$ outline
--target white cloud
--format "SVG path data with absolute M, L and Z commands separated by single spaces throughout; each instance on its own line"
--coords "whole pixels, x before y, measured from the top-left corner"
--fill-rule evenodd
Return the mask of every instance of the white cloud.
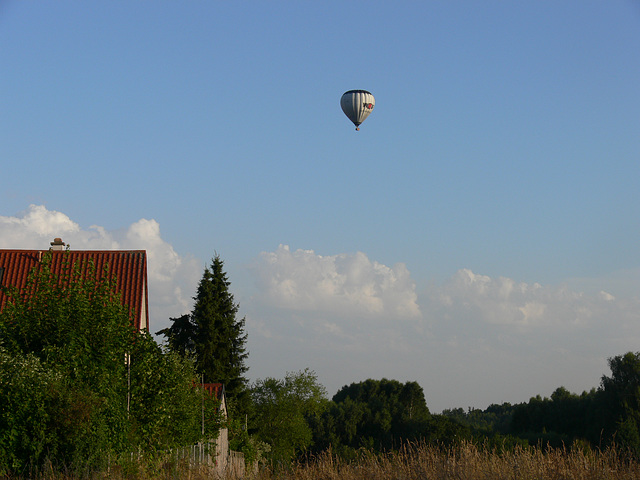
M 438 315 L 442 318 L 472 318 L 481 323 L 531 329 L 547 327 L 560 328 L 571 326 L 593 326 L 604 320 L 604 316 L 628 317 L 629 313 L 622 309 L 622 303 L 616 301 L 616 297 L 607 292 L 587 293 L 572 290 L 567 285 L 547 285 L 518 283 L 511 279 L 502 277 L 494 278 L 477 274 L 468 269 L 461 269 L 441 286 L 432 286 L 427 295 L 430 299 L 430 308 L 426 309 L 430 317 L 437 321 Z
M 347 316 L 365 316 L 395 318 L 415 318 L 420 316 L 415 285 L 405 265 L 400 263 L 390 267 L 371 260 L 363 253 L 324 256 L 316 254 L 313 250 L 301 250 L 291 251 L 287 245 L 280 245 L 276 252 L 263 252 L 254 268 L 263 300 L 271 306 L 296 311 L 337 314 Z
M 175 317 L 187 313 L 191 310 L 193 296 L 199 279 L 202 273 L 200 263 L 191 257 L 180 255 L 162 238 L 159 225 L 155 220 L 141 219 L 127 227 L 118 230 L 110 231 L 95 224 L 85 230 L 66 215 L 60 212 L 49 210 L 43 205 L 30 205 L 28 209 L 15 216 L 0 216 L 0 248 L 25 249 L 47 249 L 54 238 L 59 237 L 73 249 L 94 250 L 107 249 L 146 250 L 149 285 L 149 297 L 150 325 L 152 333 L 169 325 L 169 317 Z
M 640 298 L 609 294 L 609 283 L 594 281 L 601 290 L 584 292 L 568 286 L 519 282 L 508 277 L 489 277 L 463 268 L 441 283 L 424 286 L 417 295 L 414 283 L 404 264 L 391 268 L 369 260 L 364 253 L 321 256 L 310 250 L 293 251 L 281 245 L 276 251 L 262 253 L 254 271 L 258 280 L 259 295 L 251 301 L 248 318 L 249 346 L 255 361 L 251 373 L 254 377 L 277 376 L 280 372 L 307 367 L 315 369 L 330 393 L 353 381 L 383 377 L 416 380 L 425 388 L 427 399 L 438 409 L 459 406 L 486 407 L 489 403 L 526 401 L 533 394 L 549 395 L 559 385 L 578 392 L 598 386 L 600 376 L 607 373 L 606 358 L 636 349 L 640 339 Z
M 0 216 L 0 224 L 1 240 L 3 244 L 11 244 L 13 248 L 26 248 L 30 249 L 41 248 L 48 248 L 48 242 L 43 245 L 42 241 L 46 239 L 50 242 L 54 238 L 50 238 L 53 231 L 58 236 L 69 234 L 76 234 L 80 229 L 78 225 L 70 220 L 69 217 L 59 212 L 49 211 L 43 206 L 31 205 L 27 211 L 21 213 L 15 217 L 8 217 Z
M 451 342 L 456 345 L 485 342 L 483 349 L 497 351 L 504 348 L 512 352 L 515 346 L 533 346 L 537 341 L 544 342 L 545 348 L 577 345 L 580 341 L 592 343 L 602 340 L 598 332 L 609 331 L 604 337 L 613 343 L 640 337 L 640 300 L 636 297 L 619 298 L 603 290 L 589 293 L 574 290 L 565 285 L 545 285 L 520 282 L 504 277 L 491 278 L 463 268 L 442 284 L 432 284 L 426 287 L 418 298 L 415 284 L 404 263 L 389 267 L 371 260 L 363 253 L 322 256 L 311 250 L 292 250 L 284 244 L 275 251 L 262 253 L 254 267 L 259 293 L 251 302 L 252 317 L 260 318 L 261 331 L 273 338 L 299 341 L 312 332 L 316 344 L 342 343 L 345 347 L 359 342 L 370 343 L 370 349 L 389 344 L 392 334 L 397 340 L 393 345 L 399 350 L 421 349 L 424 341 Z

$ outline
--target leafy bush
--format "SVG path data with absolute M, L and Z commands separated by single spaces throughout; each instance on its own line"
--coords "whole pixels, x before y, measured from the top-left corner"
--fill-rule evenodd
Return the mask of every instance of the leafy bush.
M 45 255 L 40 265 L 31 274 L 24 292 L 10 291 L 10 301 L 0 315 L 0 474 L 20 473 L 39 468 L 47 462 L 54 462 L 53 467 L 80 470 L 99 468 L 110 458 L 126 452 L 154 450 L 192 443 L 202 438 L 202 413 L 204 408 L 208 416 L 204 434 L 211 438 L 218 430 L 217 401 L 204 397 L 201 390 L 194 388 L 195 370 L 191 361 L 163 351 L 148 334 L 135 332 L 128 310 L 117 295 L 114 282 L 105 275 L 97 275 L 92 265 L 66 265 L 62 276 L 52 272 L 49 255 Z

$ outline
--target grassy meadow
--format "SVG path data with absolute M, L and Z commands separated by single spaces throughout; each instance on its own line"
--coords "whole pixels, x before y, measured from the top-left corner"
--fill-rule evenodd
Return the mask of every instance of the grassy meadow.
M 299 464 L 290 470 L 276 474 L 268 471 L 261 473 L 260 479 L 305 480 L 422 480 L 468 479 L 504 480 L 523 479 L 553 480 L 566 479 L 582 480 L 609 479 L 640 479 L 640 463 L 626 459 L 613 449 L 602 452 L 558 449 L 546 450 L 539 448 L 526 449 L 518 447 L 510 451 L 500 453 L 484 450 L 471 443 L 463 443 L 457 447 L 441 448 L 428 445 L 408 445 L 400 451 L 381 456 L 365 455 L 355 463 L 344 463 L 327 453 L 305 464 Z
M 343 461 L 329 451 L 286 467 L 274 469 L 264 466 L 245 477 L 257 480 L 426 480 L 469 479 L 504 480 L 525 479 L 548 480 L 607 480 L 640 479 L 640 462 L 613 447 L 604 451 L 575 448 L 550 449 L 517 447 L 503 452 L 490 451 L 468 442 L 452 447 L 441 447 L 424 444 L 408 444 L 401 450 L 383 455 L 364 452 L 355 461 Z M 213 469 L 201 466 L 195 467 L 184 464 L 164 463 L 159 459 L 154 466 L 135 464 L 110 468 L 107 472 L 75 474 L 51 470 L 28 476 L 42 480 L 68 480 L 84 478 L 125 480 L 134 479 L 164 479 L 201 480 L 219 478 Z M 225 480 L 235 477 L 227 476 Z

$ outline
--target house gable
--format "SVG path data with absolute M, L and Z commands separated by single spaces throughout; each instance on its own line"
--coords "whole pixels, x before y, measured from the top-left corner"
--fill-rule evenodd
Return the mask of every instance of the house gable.
M 210 395 L 220 401 L 220 410 L 225 420 L 227 417 L 226 396 L 223 383 L 201 383 L 200 387 Z

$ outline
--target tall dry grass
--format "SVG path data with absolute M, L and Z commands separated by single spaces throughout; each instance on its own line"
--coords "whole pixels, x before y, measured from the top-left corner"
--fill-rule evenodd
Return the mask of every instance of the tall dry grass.
M 253 480 L 473 480 L 621 480 L 640 479 L 640 462 L 614 449 L 595 451 L 584 449 L 569 449 L 517 448 L 503 452 L 491 451 L 471 443 L 462 443 L 457 446 L 447 448 L 423 444 L 408 444 L 399 451 L 382 455 L 363 452 L 356 461 L 344 461 L 329 451 L 288 467 L 275 469 L 264 467 L 258 469 L 249 476 Z M 73 480 L 82 478 L 124 480 L 142 479 L 151 480 L 206 480 L 220 478 L 213 469 L 205 467 L 193 467 L 183 463 L 159 463 L 154 466 L 136 464 L 112 468 L 107 472 L 89 474 L 63 473 L 45 469 L 38 474 L 30 477 L 42 480 Z M 223 480 L 232 480 L 229 475 Z
M 640 463 L 623 457 L 614 449 L 599 452 L 576 450 L 568 451 L 564 449 L 519 448 L 506 452 L 488 451 L 471 443 L 463 443 L 459 446 L 445 449 L 427 445 L 408 445 L 398 452 L 382 455 L 363 454 L 357 462 L 343 462 L 329 452 L 295 465 L 290 469 L 277 471 L 263 470 L 258 473 L 258 480 L 444 480 L 450 479 L 465 480 L 509 480 L 522 479 L 551 480 L 604 480 L 640 479 Z

